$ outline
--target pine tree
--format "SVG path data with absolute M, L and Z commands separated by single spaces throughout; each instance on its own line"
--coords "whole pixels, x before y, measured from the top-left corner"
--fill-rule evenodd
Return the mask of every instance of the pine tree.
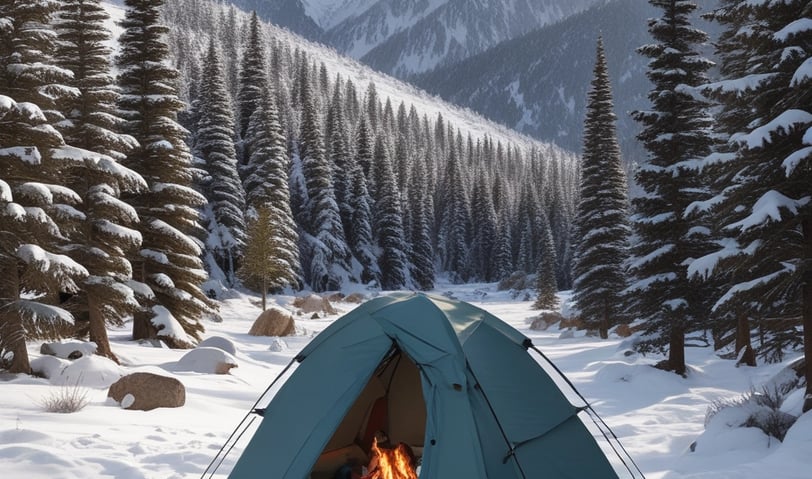
M 425 291 L 430 290 L 434 287 L 434 254 L 431 241 L 430 219 L 428 215 L 431 206 L 428 200 L 428 187 L 424 161 L 416 161 L 411 176 L 408 191 L 408 202 L 411 213 L 410 231 L 408 231 L 410 248 L 409 249 L 408 262 L 410 269 L 410 276 L 417 289 Z
M 584 124 L 584 143 L 581 172 L 581 197 L 575 218 L 575 235 L 576 240 L 574 274 L 575 278 L 573 297 L 580 311 L 581 317 L 589 328 L 598 329 L 601 337 L 607 339 L 609 328 L 621 322 L 622 292 L 626 285 L 624 264 L 628 256 L 628 244 L 629 230 L 627 219 L 628 200 L 626 194 L 627 184 L 621 162 L 611 88 L 602 39 L 598 38 L 594 76 L 588 96 L 587 112 Z
M 298 246 L 299 236 L 290 206 L 290 195 L 287 173 L 289 162 L 287 154 L 286 141 L 279 123 L 273 92 L 266 90 L 259 108 L 253 113 L 246 136 L 246 144 L 250 153 L 249 164 L 253 173 L 246 180 L 246 185 L 252 185 L 247 195 L 249 226 L 247 233 L 247 244 L 243 267 L 239 273 L 251 285 L 258 279 L 263 292 L 288 286 L 298 287 L 301 282 L 300 273 L 301 269 Z M 273 240 L 269 243 L 267 230 L 270 226 Z M 257 249 L 262 254 L 257 256 Z
M 555 273 L 556 263 L 556 257 L 552 234 L 549 223 L 544 215 L 541 220 L 541 226 L 540 230 L 541 234 L 539 249 L 540 259 L 537 271 L 537 283 L 536 288 L 537 298 L 533 305 L 533 309 L 554 309 L 557 305 L 558 301 L 556 296 L 557 290 Z
M 472 247 L 469 256 L 469 269 L 475 278 L 490 283 L 496 279 L 493 272 L 492 266 L 494 247 L 498 236 L 497 231 L 497 218 L 492 199 L 492 190 L 486 173 L 480 171 L 475 182 L 472 201 L 472 220 L 475 227 Z
M 239 267 L 246 239 L 244 214 L 245 206 L 245 194 L 237 170 L 237 159 L 233 139 L 234 123 L 221 63 L 220 54 L 211 39 L 204 66 L 198 111 L 197 138 L 195 148 L 204 161 L 209 180 L 205 192 L 211 212 L 206 248 L 216 264 L 224 274 L 227 286 L 234 286 L 235 272 Z
M 31 373 L 25 340 L 62 338 L 71 331 L 74 318 L 69 312 L 56 306 L 60 293 L 74 294 L 79 291 L 79 282 L 89 274 L 86 269 L 64 254 L 65 238 L 81 223 L 83 216 L 75 207 L 81 200 L 80 196 L 68 187 L 59 185 L 62 173 L 72 168 L 82 168 L 86 161 L 98 160 L 97 155 L 65 144 L 52 123 L 63 119 L 56 109 L 58 102 L 76 92 L 64 83 L 70 80 L 70 72 L 54 65 L 47 53 L 54 51 L 55 33 L 49 25 L 55 4 L 48 1 L 0 2 L 0 225 L 0 327 L 0 357 L 10 362 L 2 365 L 11 373 Z
M 360 114 L 358 129 L 355 143 L 354 154 L 348 156 L 346 167 L 346 180 L 347 184 L 346 199 L 346 211 L 349 220 L 345 230 L 347 243 L 354 257 L 361 265 L 361 281 L 365 284 L 372 282 L 380 283 L 380 271 L 374 251 L 372 227 L 372 209 L 373 201 L 367 189 L 367 178 L 362 165 L 367 165 L 368 171 L 371 166 L 373 153 L 369 133 L 364 115 Z
M 375 170 L 377 174 L 377 197 L 375 201 L 375 207 L 373 235 L 381 251 L 378 260 L 381 278 L 380 282 L 383 289 L 388 290 L 402 289 L 406 282 L 405 274 L 406 268 L 404 233 L 402 222 L 402 212 L 400 195 L 396 184 L 392 162 L 386 151 L 382 136 L 377 136 L 374 150 L 374 154 L 376 165 Z
M 305 232 L 310 236 L 307 255 L 310 261 L 309 268 L 306 272 L 311 286 L 316 291 L 337 290 L 341 285 L 343 277 L 349 275 L 350 252 L 347 246 L 340 215 L 336 201 L 330 166 L 325 154 L 323 136 L 317 111 L 312 96 L 312 89 L 306 73 L 301 73 L 303 105 L 299 150 L 307 195 Z
M 468 252 L 468 225 L 470 216 L 467 195 L 462 174 L 462 167 L 460 163 L 460 150 L 452 144 L 449 151 L 442 188 L 442 202 L 438 209 L 441 213 L 441 219 L 439 231 L 439 249 L 443 270 L 449 273 L 452 281 L 459 282 L 465 281 L 467 277 L 465 263 Z
M 244 139 L 251 116 L 258 106 L 262 97 L 262 92 L 266 85 L 267 79 L 266 72 L 266 56 L 264 48 L 265 41 L 262 36 L 257 15 L 255 11 L 251 15 L 248 33 L 242 55 L 242 63 L 239 72 L 239 87 L 237 95 L 238 125 L 237 131 L 239 138 Z M 247 158 L 243 157 L 243 163 L 247 162 Z
M 123 199 L 134 206 L 141 220 L 139 227 L 143 240 L 139 256 L 132 258 L 135 279 L 149 287 L 155 297 L 134 318 L 133 332 L 134 338 L 159 337 L 172 346 L 186 347 L 199 338 L 204 328 L 201 319 L 213 311 L 214 306 L 199 287 L 207 278 L 201 259 L 201 246 L 189 236 L 200 230 L 198 208 L 206 203 L 205 198 L 192 189 L 191 156 L 184 140 L 187 133 L 176 121 L 177 114 L 184 106 L 177 96 L 174 84 L 179 72 L 168 66 L 168 47 L 164 39 L 168 28 L 159 23 L 161 0 L 125 0 L 126 12 L 121 25 L 124 29 L 120 39 L 120 53 L 116 60 L 119 73 L 118 81 L 122 94 L 119 104 L 126 121 L 124 131 L 138 140 L 140 147 L 128 155 L 125 165 L 140 174 L 147 181 L 148 191 L 135 195 L 123 195 Z M 178 324 L 186 334 L 175 334 Z
M 812 50 L 812 30 L 803 27 L 812 13 L 809 2 L 797 0 L 784 2 L 739 3 L 724 2 L 720 20 L 729 27 L 723 36 L 722 73 L 726 75 L 721 85 L 740 93 L 741 99 L 725 95 L 725 90 L 716 88 L 718 98 L 723 104 L 722 128 L 729 133 L 729 142 L 717 158 L 728 162 L 716 174 L 732 183 L 715 198 L 714 220 L 720 224 L 727 237 L 721 248 L 694 267 L 692 272 L 729 278 L 730 285 L 714 306 L 716 311 L 731 311 L 738 321 L 758 318 L 767 339 L 760 352 L 767 360 L 781 360 L 785 348 L 796 346 L 799 340 L 795 324 L 802 324 L 806 366 L 807 392 L 803 411 L 812 409 L 812 304 L 812 284 L 809 280 L 812 254 L 812 207 L 809 200 L 809 185 L 812 181 L 809 129 L 812 125 L 812 96 L 809 67 Z
M 650 4 L 663 10 L 663 17 L 649 20 L 649 31 L 656 43 L 640 47 L 638 51 L 651 59 L 647 75 L 654 85 L 649 95 L 653 110 L 634 112 L 634 118 L 644 126 L 638 137 L 649 151 L 649 162 L 636 171 L 636 180 L 645 193 L 633 200 L 633 226 L 639 239 L 632 252 L 631 270 L 636 282 L 628 289 L 632 315 L 644 322 L 646 337 L 638 346 L 642 350 L 667 348 L 669 356 L 659 367 L 684 375 L 686 371 L 684 347 L 686 333 L 700 328 L 707 313 L 707 299 L 700 288 L 688 279 L 685 265 L 708 251 L 707 238 L 694 228 L 684 213 L 688 204 L 705 198 L 700 176 L 688 166 L 692 160 L 704 157 L 709 153 L 710 140 L 708 132 L 711 121 L 706 111 L 707 104 L 689 89 L 707 82 L 705 72 L 712 64 L 696 52 L 697 45 L 705 41 L 708 35 L 690 26 L 689 14 L 698 7 L 693 3 L 683 0 L 650 0 Z
M 103 23 L 110 17 L 97 0 L 67 0 L 61 3 L 58 27 L 59 46 L 57 51 L 58 65 L 74 73 L 68 84 L 79 93 L 60 105 L 65 120 L 57 124 L 66 142 L 74 146 L 99 153 L 100 157 L 68 172 L 63 180 L 82 196 L 81 210 L 86 218 L 70 238 L 69 255 L 89 270 L 89 276 L 82 281 L 80 294 L 73 300 L 80 312 L 87 314 L 89 339 L 97 345 L 97 353 L 118 361 L 110 347 L 106 325 L 121 326 L 139 306 L 128 283 L 132 276 L 131 264 L 125 255 L 136 250 L 141 244 L 140 232 L 131 228 L 139 221 L 136 212 L 119 199 L 120 191 L 136 192 L 146 187 L 143 179 L 134 172 L 118 164 L 138 144 L 133 137 L 118 133 L 123 120 L 117 116 L 116 103 L 118 97 L 110 71 L 110 51 L 106 44 L 110 36 Z

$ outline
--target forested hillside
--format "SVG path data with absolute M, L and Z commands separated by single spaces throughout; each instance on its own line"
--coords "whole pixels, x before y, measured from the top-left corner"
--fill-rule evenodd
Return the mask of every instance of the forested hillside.
M 16 273 L 3 278 L 2 350 L 11 352 L 11 371 L 28 371 L 25 340 L 87 333 L 105 355 L 115 359 L 107 344 L 106 327 L 132 319 L 134 338 L 160 338 L 173 347 L 188 347 L 200 340 L 206 318 L 217 318 L 217 297 L 226 289 L 241 285 L 263 292 L 288 289 L 339 290 L 353 282 L 377 289 L 431 289 L 438 273 L 456 282 L 501 280 L 514 271 L 537 272 L 543 255 L 536 237 L 550 236 L 558 260 L 548 268 L 561 287 L 569 286 L 569 229 L 577 194 L 578 168 L 574 154 L 536 142 L 433 99 L 231 7 L 199 0 L 128 0 L 122 9 L 90 0 L 38 2 L 2 4 L 3 71 L 0 107 L 0 207 L 6 229 L 2 236 L 2 270 Z M 105 26 L 117 31 L 113 39 Z

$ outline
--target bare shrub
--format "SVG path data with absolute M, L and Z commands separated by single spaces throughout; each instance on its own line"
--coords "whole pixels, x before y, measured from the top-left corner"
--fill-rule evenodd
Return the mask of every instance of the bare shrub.
M 85 388 L 80 386 L 78 381 L 72 385 L 65 385 L 53 391 L 41 400 L 40 404 L 46 412 L 61 413 L 73 413 L 81 410 L 91 402 L 88 397 L 89 391 Z

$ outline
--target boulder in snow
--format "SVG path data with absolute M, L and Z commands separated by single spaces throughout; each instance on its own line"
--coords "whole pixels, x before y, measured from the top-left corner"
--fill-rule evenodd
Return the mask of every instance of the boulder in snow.
M 295 334 L 295 323 L 293 318 L 289 312 L 283 309 L 271 307 L 265 311 L 257 318 L 248 333 L 254 336 L 289 336 Z
M 97 346 L 94 342 L 76 341 L 64 342 L 42 343 L 40 350 L 40 354 L 54 356 L 64 359 L 77 359 L 81 357 L 93 355 L 97 351 Z
M 362 303 L 366 300 L 365 296 L 361 293 L 355 292 L 345 297 L 343 301 L 347 303 L 361 304 Z
M 180 381 L 174 378 L 145 372 L 138 372 L 122 377 L 110 386 L 107 396 L 122 404 L 125 409 L 146 411 L 163 407 L 179 407 L 185 405 L 185 387 Z
M 303 297 L 297 297 L 293 302 L 293 306 L 299 309 L 302 314 L 322 313 L 327 314 L 337 314 L 337 310 L 332 305 L 329 300 L 320 296 L 315 294 L 313 294 Z
M 554 324 L 558 323 L 562 323 L 565 319 L 562 315 L 556 312 L 545 312 L 534 318 L 530 326 L 530 330 L 545 330 Z
M 229 339 L 224 337 L 218 336 L 213 336 L 208 338 L 207 338 L 198 344 L 197 348 L 206 347 L 211 347 L 220 349 L 232 355 L 236 355 L 236 345 Z
M 213 347 L 198 347 L 185 354 L 177 363 L 176 370 L 183 371 L 190 371 L 202 373 L 217 374 L 228 374 L 231 368 L 238 367 L 236 357 L 221 349 Z

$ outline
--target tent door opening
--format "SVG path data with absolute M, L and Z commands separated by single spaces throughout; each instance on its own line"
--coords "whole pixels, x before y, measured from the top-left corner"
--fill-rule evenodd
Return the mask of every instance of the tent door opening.
M 388 439 L 388 444 L 382 445 L 393 447 L 401 442 L 409 445 L 417 458 L 422 457 L 426 423 L 426 409 L 419 369 L 408 356 L 395 347 L 381 363 L 357 399 L 349 409 L 313 467 L 310 479 L 333 479 L 337 470 L 347 463 L 353 462 L 365 466 L 370 462 L 373 440 L 382 431 Z

